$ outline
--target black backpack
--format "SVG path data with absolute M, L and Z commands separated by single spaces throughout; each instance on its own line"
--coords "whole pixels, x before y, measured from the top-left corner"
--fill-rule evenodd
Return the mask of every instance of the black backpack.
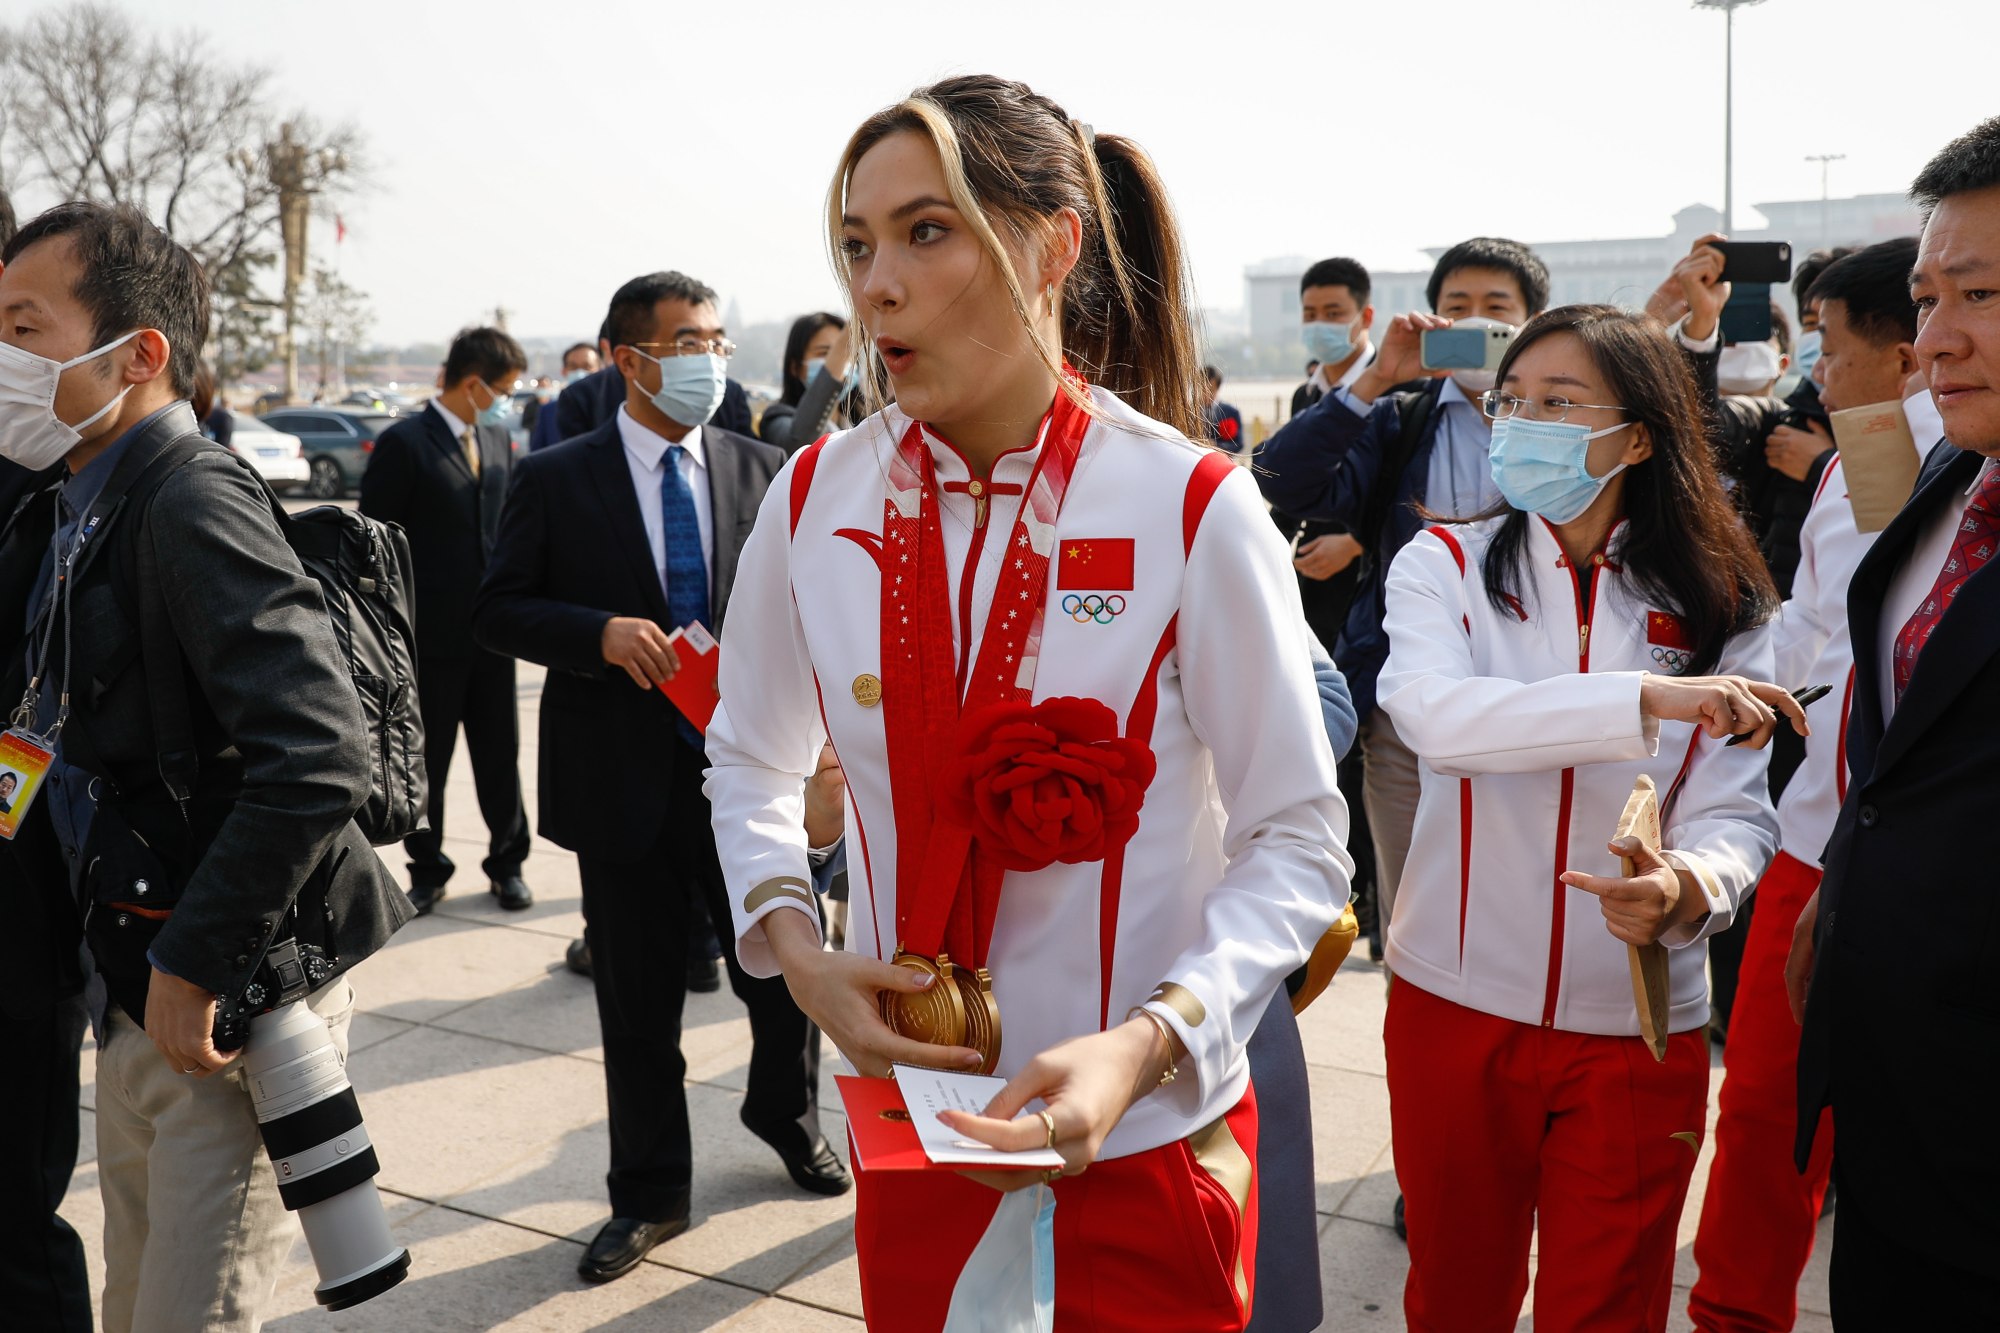
M 1355 537 L 1363 546 L 1364 559 L 1386 565 L 1379 554 L 1403 475 L 1415 454 L 1438 403 L 1444 381 L 1436 380 L 1420 388 L 1398 391 L 1394 395 L 1399 417 L 1399 431 L 1393 450 L 1386 452 L 1370 493 L 1365 499 Z
M 428 827 L 428 790 L 422 721 L 417 696 L 409 545 L 400 527 L 330 504 L 290 515 L 247 461 L 231 454 L 265 493 L 280 532 L 323 593 L 328 618 L 357 695 L 368 734 L 371 778 L 369 795 L 353 821 L 375 847 L 398 842 Z M 141 649 L 146 668 L 161 782 L 178 802 L 189 800 L 198 762 L 179 645 L 161 610 L 161 598 L 143 593 L 160 582 L 146 543 L 137 543 Z M 137 513 L 174 471 L 214 445 L 196 433 L 174 440 L 146 465 L 126 495 Z

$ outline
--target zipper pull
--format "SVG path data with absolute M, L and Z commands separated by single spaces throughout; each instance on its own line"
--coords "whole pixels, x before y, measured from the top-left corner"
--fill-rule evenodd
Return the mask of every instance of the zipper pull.
M 975 504 L 975 527 L 982 528 L 986 525 L 988 512 L 988 496 L 985 484 L 975 478 L 970 481 L 967 489 Z
M 1589 639 L 1590 627 L 1587 623 L 1579 626 L 1578 636 L 1580 660 L 1587 659 L 1589 648 Z

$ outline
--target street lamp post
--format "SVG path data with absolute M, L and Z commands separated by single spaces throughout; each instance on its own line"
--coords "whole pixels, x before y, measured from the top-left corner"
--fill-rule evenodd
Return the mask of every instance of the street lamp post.
M 1804 160 L 1820 164 L 1822 172 L 1822 192 L 1820 216 L 1821 226 L 1820 244 L 1823 249 L 1830 245 L 1829 210 L 1829 166 L 1831 162 L 1844 160 L 1846 154 L 1815 154 L 1806 156 Z
M 1726 236 L 1733 233 L 1733 13 L 1738 8 L 1761 3 L 1764 0 L 1693 0 L 1694 7 L 1722 11 L 1725 15 L 1725 186 L 1721 230 Z

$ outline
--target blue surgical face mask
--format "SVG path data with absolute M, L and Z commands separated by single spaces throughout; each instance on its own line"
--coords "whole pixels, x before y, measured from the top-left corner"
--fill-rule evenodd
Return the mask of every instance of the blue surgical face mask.
M 593 372 L 580 368 L 567 371 L 564 377 L 565 384 L 573 384 L 589 376 Z
M 1810 378 L 1814 366 L 1820 358 L 1822 349 L 1822 333 L 1816 329 L 1805 333 L 1800 337 L 1794 355 L 1794 368 L 1802 377 Z
M 683 426 L 694 427 L 706 423 L 721 405 L 726 389 L 726 360 L 709 352 L 697 355 L 656 358 L 634 348 L 635 353 L 659 365 L 661 373 L 661 387 L 650 395 L 652 403 L 670 419 Z
M 1322 370 L 1326 370 L 1351 356 L 1355 349 L 1354 336 L 1359 324 L 1358 320 L 1349 324 L 1313 322 L 1301 326 L 1301 339 L 1309 354 L 1322 363 Z
M 511 397 L 497 393 L 482 382 L 482 386 L 494 397 L 488 406 L 477 413 L 477 424 L 484 426 L 505 426 L 510 419 L 512 408 Z
M 816 358 L 805 361 L 803 367 L 803 382 L 809 387 L 817 375 L 825 366 L 825 358 Z
M 1555 524 L 1569 523 L 1585 512 L 1609 482 L 1626 465 L 1621 462 L 1600 478 L 1589 474 L 1586 463 L 1591 440 L 1621 431 L 1634 423 L 1627 422 L 1595 431 L 1580 423 L 1534 421 L 1514 415 L 1491 423 L 1490 466 L 1496 485 L 1509 504 L 1522 511 L 1534 513 Z

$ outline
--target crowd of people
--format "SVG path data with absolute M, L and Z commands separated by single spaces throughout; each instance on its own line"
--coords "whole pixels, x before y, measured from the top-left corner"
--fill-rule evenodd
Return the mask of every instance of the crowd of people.
M 858 126 L 838 162 L 826 235 L 851 310 L 801 315 L 783 348 L 781 397 L 753 421 L 712 287 L 677 270 L 625 282 L 514 450 L 505 424 L 529 357 L 503 330 L 470 328 L 451 340 L 434 399 L 380 434 L 360 490 L 376 581 L 408 583 L 413 671 L 356 654 L 258 479 L 200 435 L 209 281 L 188 253 L 129 207 L 61 204 L 0 244 L 0 693 L 19 704 L 0 743 L 0 1013 L 12 1038 L 0 1306 L 18 1328 L 92 1328 L 81 1241 L 57 1212 L 76 1161 L 81 1034 L 95 1032 L 107 1330 L 255 1330 L 295 1233 L 240 1059 L 243 1017 L 297 993 L 345 1051 L 355 967 L 448 894 L 444 784 L 462 730 L 489 846 L 479 871 L 500 910 L 531 907 L 515 664 L 543 665 L 535 831 L 578 857 L 586 930 L 566 957 L 595 986 L 609 1114 L 608 1215 L 578 1262 L 584 1280 L 613 1281 L 690 1224 L 696 1168 L 679 1036 L 686 993 L 731 984 L 753 1031 L 743 1122 L 801 1191 L 856 1195 L 862 1301 L 873 1329 L 1314 1329 L 1322 1317 L 1309 1092 L 1297 1024 L 1360 929 L 1390 984 L 1384 1040 L 1411 1329 L 1512 1329 L 1529 1288 L 1540 1327 L 1664 1329 L 1671 1313 L 1676 1231 L 1706 1130 L 1712 1042 L 1726 1067 L 1688 1315 L 1705 1332 L 1790 1328 L 1820 1217 L 1833 1207 L 1832 1312 L 1840 1329 L 1973 1328 L 2000 1307 L 2000 1237 L 1977 1072 L 1993 1042 L 1991 895 L 1969 834 L 1992 803 L 2000 642 L 2000 119 L 1943 148 L 1914 181 L 1924 232 L 1801 261 L 1797 318 L 1732 333 L 1729 238 L 1703 236 L 1640 310 L 1552 303 L 1549 269 L 1528 245 L 1480 235 L 1442 253 L 1420 310 L 1377 314 L 1363 264 L 1327 258 L 1300 281 L 1308 370 L 1288 422 L 1255 449 L 1199 352 L 1181 232 L 1150 156 L 1018 83 L 967 75 L 927 86 Z M 1045 1171 L 850 1172 L 819 1117 L 821 1034 L 861 1076 L 907 1064 L 1000 1075 L 984 1113 L 944 1117 L 968 1141 L 1059 1155 Z M 402 884 L 370 844 L 407 831 Z

